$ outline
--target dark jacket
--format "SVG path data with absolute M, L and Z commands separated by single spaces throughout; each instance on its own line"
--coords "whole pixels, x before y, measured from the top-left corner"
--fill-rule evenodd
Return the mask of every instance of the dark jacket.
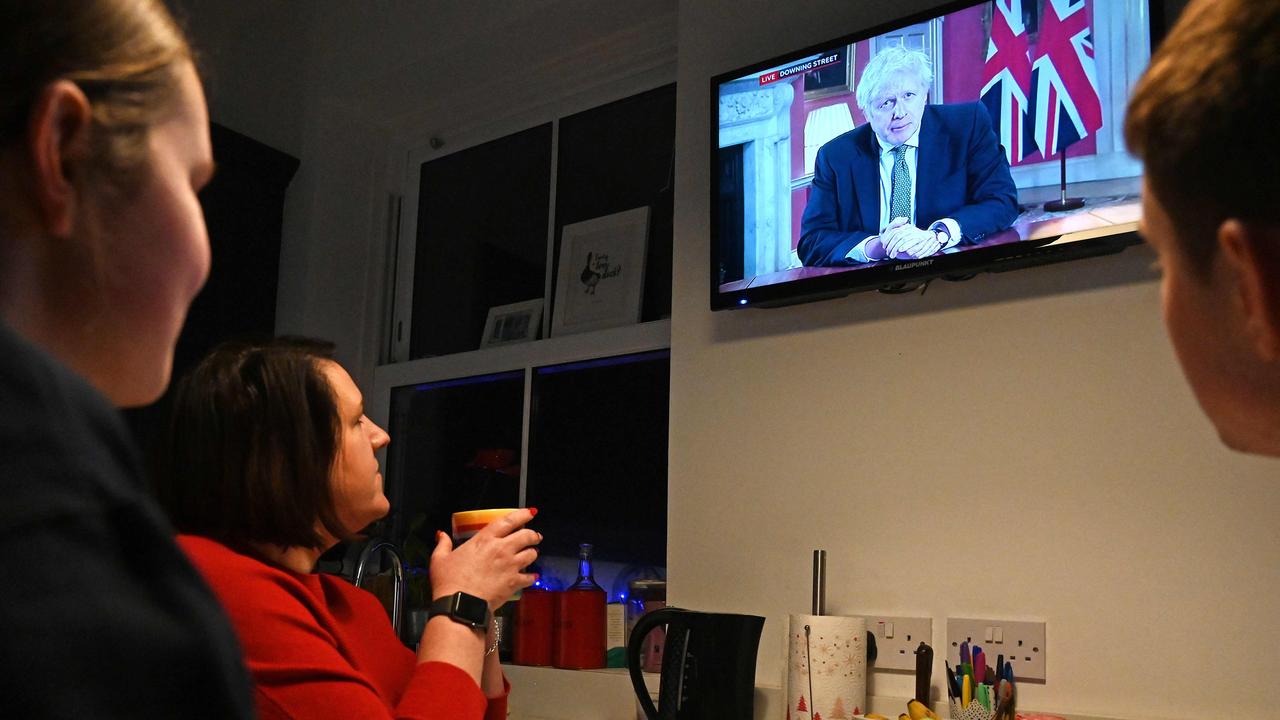
M 250 686 L 234 634 L 218 602 L 175 544 L 171 527 L 144 490 L 137 455 L 118 412 L 85 381 L 0 323 L 0 556 L 8 566 L 0 586 L 0 718 L 251 718 Z
M 924 228 L 943 217 L 958 221 L 966 241 L 976 241 L 990 233 L 1008 228 L 1017 217 L 1017 194 L 1005 154 L 1001 149 L 986 110 L 980 103 L 925 106 L 920 126 L 915 200 L 917 224 Z M 855 264 L 845 257 L 854 246 L 880 229 L 880 202 L 879 147 L 869 122 L 824 144 L 818 151 L 809 199 L 802 220 L 798 254 L 805 266 L 835 266 Z

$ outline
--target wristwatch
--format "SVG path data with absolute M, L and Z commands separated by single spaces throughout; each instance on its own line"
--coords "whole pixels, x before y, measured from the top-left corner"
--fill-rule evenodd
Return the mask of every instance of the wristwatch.
M 438 615 L 446 615 L 455 621 L 475 629 L 486 629 L 489 617 L 488 603 L 481 598 L 462 592 L 455 593 L 435 599 L 429 607 L 428 618 L 434 617 Z
M 945 224 L 939 222 L 928 228 L 935 234 L 935 238 L 940 244 L 940 249 L 944 249 L 948 246 L 950 239 L 950 233 Z

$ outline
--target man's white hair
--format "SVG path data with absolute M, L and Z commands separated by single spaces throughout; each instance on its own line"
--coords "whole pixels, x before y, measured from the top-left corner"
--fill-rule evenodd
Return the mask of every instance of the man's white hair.
M 871 104 L 884 88 L 887 82 L 900 72 L 908 72 L 913 74 L 920 80 L 922 90 L 927 93 L 933 82 L 933 72 L 931 60 L 923 51 L 911 50 L 899 45 L 894 45 L 880 51 L 869 61 L 856 88 L 855 94 L 856 102 L 864 115 L 868 115 Z

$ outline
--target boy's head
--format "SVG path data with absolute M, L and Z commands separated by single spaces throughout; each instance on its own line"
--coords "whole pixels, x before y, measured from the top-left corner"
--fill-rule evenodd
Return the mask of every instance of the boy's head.
M 1165 321 L 1182 366 L 1200 402 L 1227 444 L 1241 450 L 1280 455 L 1280 135 L 1280 0 L 1193 0 L 1154 56 L 1129 105 L 1125 130 L 1129 147 L 1145 162 L 1143 234 L 1159 255 L 1163 271 L 1163 302 Z

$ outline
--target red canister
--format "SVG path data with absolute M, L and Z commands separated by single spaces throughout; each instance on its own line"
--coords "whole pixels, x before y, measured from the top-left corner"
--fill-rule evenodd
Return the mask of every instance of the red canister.
M 517 664 L 548 666 L 552 664 L 553 633 L 556 593 L 532 587 L 524 590 L 516 605 L 516 625 L 513 650 L 513 662 Z
M 601 589 L 570 589 L 555 594 L 556 611 L 553 632 L 554 637 L 552 663 L 556 668 L 583 669 L 605 667 L 606 651 L 606 593 Z

